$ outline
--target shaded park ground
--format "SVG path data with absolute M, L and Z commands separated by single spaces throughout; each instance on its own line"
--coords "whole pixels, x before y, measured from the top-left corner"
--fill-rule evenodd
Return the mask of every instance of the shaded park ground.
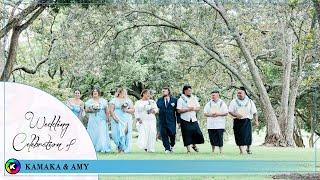
M 155 179 L 160 180 L 164 179 L 168 180 L 189 179 L 193 180 L 208 179 L 238 179 L 236 180 L 252 179 L 320 179 L 319 174 L 314 173 L 316 167 L 318 172 L 320 165 L 319 161 L 320 159 L 320 152 L 318 148 L 316 153 L 314 148 L 291 148 L 269 147 L 254 145 L 252 148 L 253 154 L 249 155 L 240 155 L 236 146 L 226 142 L 224 149 L 224 154 L 220 155 L 218 152 L 212 153 L 209 142 L 205 142 L 205 144 L 199 145 L 200 153 L 195 153 L 187 154 L 183 146 L 182 142 L 177 142 L 174 153 L 170 154 L 164 154 L 162 143 L 159 139 L 156 144 L 156 153 L 145 153 L 144 151 L 137 148 L 136 144 L 133 145 L 133 151 L 128 154 L 108 153 L 110 154 L 98 153 L 98 159 L 103 160 L 217 160 L 217 164 L 219 160 L 257 160 L 280 161 L 312 161 L 311 163 L 295 171 L 297 172 L 279 173 L 239 173 L 235 174 L 231 173 L 227 174 L 214 174 L 209 176 L 205 175 L 133 175 L 121 176 L 117 175 L 109 176 L 104 175 L 99 177 L 100 180 L 115 179 L 115 180 L 122 179 Z M 135 144 L 136 139 L 134 139 Z

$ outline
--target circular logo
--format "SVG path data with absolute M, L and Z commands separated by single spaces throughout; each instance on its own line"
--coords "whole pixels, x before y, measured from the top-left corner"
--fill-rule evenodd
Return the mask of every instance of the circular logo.
M 16 174 L 20 171 L 21 167 L 21 165 L 19 161 L 15 159 L 10 159 L 6 162 L 5 166 L 6 170 L 9 174 Z

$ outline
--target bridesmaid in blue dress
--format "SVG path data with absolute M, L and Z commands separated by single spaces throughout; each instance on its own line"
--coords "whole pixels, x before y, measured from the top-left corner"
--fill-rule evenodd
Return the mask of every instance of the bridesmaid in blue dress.
M 108 102 L 104 98 L 100 97 L 101 94 L 99 89 L 98 88 L 94 88 L 91 93 L 92 98 L 88 100 L 85 104 L 85 109 L 88 114 L 88 123 L 87 128 L 88 134 L 89 134 L 95 148 L 96 152 L 110 152 L 111 150 L 111 146 L 108 127 Z
M 132 101 L 127 97 L 127 93 L 125 89 L 121 88 L 119 88 L 115 94 L 115 96 L 110 102 L 110 114 L 112 118 L 111 125 L 112 133 L 112 137 L 117 147 L 119 153 L 123 153 L 121 152 L 127 153 L 131 151 L 132 141 L 132 114 L 135 112 Z
M 83 118 L 84 108 L 84 102 L 80 99 L 81 97 L 81 93 L 79 89 L 76 89 L 74 92 L 74 97 L 67 100 L 66 104 L 77 117 L 81 120 L 82 116 Z

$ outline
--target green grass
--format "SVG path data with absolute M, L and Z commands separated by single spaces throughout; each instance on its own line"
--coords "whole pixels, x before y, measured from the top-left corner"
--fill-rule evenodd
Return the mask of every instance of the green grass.
M 253 154 L 249 155 L 240 155 L 237 146 L 228 144 L 224 146 L 224 154 L 222 155 L 218 154 L 218 148 L 214 154 L 211 151 L 211 147 L 209 143 L 205 141 L 205 144 L 197 145 L 200 151 L 199 153 L 193 152 L 187 155 L 186 150 L 183 146 L 182 142 L 177 142 L 175 148 L 175 152 L 171 154 L 165 154 L 163 146 L 161 141 L 157 141 L 156 146 L 156 152 L 152 153 L 147 153 L 142 150 L 138 148 L 135 142 L 133 142 L 133 148 L 131 153 L 124 154 L 112 153 L 98 153 L 98 159 L 129 160 L 168 160 L 294 160 L 313 161 L 315 152 L 313 148 L 292 148 L 274 147 L 256 146 L 252 146 L 251 151 L 252 149 Z M 320 161 L 320 152 L 318 149 L 317 154 L 317 160 Z
M 214 154 L 211 151 L 210 143 L 206 142 L 202 145 L 198 145 L 200 152 L 198 153 L 192 152 L 191 154 L 187 154 L 182 142 L 177 142 L 174 153 L 165 155 L 161 140 L 156 143 L 156 152 L 152 153 L 147 153 L 138 148 L 134 139 L 132 152 L 127 154 L 109 153 L 98 153 L 98 159 L 109 160 L 107 159 L 114 160 L 274 160 L 279 161 L 283 160 L 304 161 L 314 161 L 315 153 L 313 148 L 290 148 L 276 147 L 254 146 L 251 147 L 253 154 L 249 155 L 240 155 L 238 148 L 234 145 L 226 144 L 224 147 L 224 154 L 220 155 L 217 148 Z M 164 180 L 183 180 L 188 179 L 193 180 L 208 179 L 227 179 L 225 180 L 234 179 L 240 180 L 249 179 L 272 179 L 272 175 L 263 174 L 249 175 L 247 176 L 243 174 L 228 174 L 224 175 L 218 174 L 214 176 L 180 176 L 182 175 L 173 176 L 163 175 L 151 176 L 147 175 L 121 176 L 100 176 L 99 180 L 107 180 L 112 179 L 116 180 L 125 179 L 130 180 L 137 179 L 142 180 L 147 179 Z M 312 168 L 313 164 L 309 165 L 300 168 L 302 169 L 300 170 Z M 317 161 L 320 161 L 320 152 L 318 149 L 317 154 Z
M 214 176 L 202 176 L 196 175 L 198 176 L 101 176 L 100 175 L 99 180 L 261 180 L 272 179 L 272 176 L 270 175 L 252 175 L 248 176 L 242 175 L 232 175 L 224 176 L 220 175 Z

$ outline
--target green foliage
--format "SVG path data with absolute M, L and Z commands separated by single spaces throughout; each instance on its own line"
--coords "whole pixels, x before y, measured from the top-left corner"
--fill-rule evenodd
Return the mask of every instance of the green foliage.
M 67 99 L 71 97 L 73 94 L 72 89 L 68 88 L 59 88 L 59 85 L 60 81 L 58 78 L 52 79 L 47 76 L 43 75 L 41 76 L 36 76 L 30 77 L 30 80 L 28 84 L 29 85 L 36 88 L 40 89 L 55 97 L 61 101 L 63 102 Z
M 62 7 L 69 7 L 71 5 L 76 4 L 80 4 L 82 8 L 88 9 L 90 5 L 91 6 L 101 6 L 107 4 L 113 3 L 116 1 L 112 0 L 58 0 L 52 1 L 54 0 L 49 0 L 50 4 L 50 6 L 53 10 L 55 12 L 59 12 L 59 9 Z
M 289 6 L 293 9 L 294 8 L 299 4 L 299 0 L 289 0 L 288 2 Z
M 207 47 L 216 49 L 225 58 L 226 62 L 238 70 L 247 81 L 254 87 L 254 83 L 245 60 L 234 39 L 233 34 L 230 34 L 223 21 L 210 7 L 202 4 L 169 4 L 165 5 L 148 3 L 143 4 L 125 3 L 116 3 L 112 1 L 76 0 L 58 0 L 47 13 L 43 13 L 22 35 L 17 57 L 17 65 L 33 68 L 43 59 L 47 58 L 47 54 L 51 40 L 56 39 L 47 62 L 43 64 L 35 75 L 25 75 L 22 71 L 14 73 L 16 81 L 28 84 L 41 88 L 62 100 L 71 95 L 71 89 L 78 88 L 83 92 L 83 98 L 88 99 L 93 86 L 99 86 L 107 99 L 111 98 L 116 88 L 120 86 L 128 88 L 135 95 L 139 94 L 143 88 L 149 88 L 157 90 L 155 97 L 160 96 L 160 91 L 163 86 L 170 86 L 174 95 L 179 95 L 184 84 L 191 84 L 203 107 L 209 97 L 209 92 L 216 87 L 222 90 L 221 96 L 227 103 L 235 96 L 233 86 L 241 86 L 237 79 L 221 65 L 214 60 L 209 60 L 209 56 L 199 47 L 187 42 L 162 42 L 168 40 L 190 40 L 190 38 L 178 30 L 166 27 L 156 27 L 152 26 L 128 29 L 127 31 L 120 31 L 135 25 L 144 25 L 167 24 L 164 22 L 147 14 L 129 13 L 134 10 L 139 10 L 152 12 L 175 23 L 204 43 Z M 270 3 L 262 7 L 258 4 L 250 6 L 226 4 L 227 16 L 242 34 L 241 36 L 253 55 L 259 55 L 268 52 L 272 54 L 263 59 L 256 58 L 256 64 L 259 68 L 265 84 L 273 88 L 269 92 L 273 105 L 277 110 L 281 94 L 282 68 L 274 62 L 282 62 L 283 58 L 282 26 L 283 22 L 290 23 L 299 36 L 299 41 L 294 36 L 293 63 L 293 74 L 297 73 L 297 57 L 303 57 L 311 52 L 315 38 L 310 30 L 311 24 L 310 7 L 304 8 L 297 5 L 300 1 L 294 0 L 289 2 L 291 9 L 286 6 L 275 6 Z M 308 91 L 313 83 L 320 79 L 319 68 L 314 69 L 310 64 L 309 58 L 303 71 L 303 82 L 300 84 L 302 91 Z M 297 103 L 300 111 L 307 112 L 307 102 L 299 99 Z M 53 80 L 48 76 L 48 72 L 53 75 Z M 204 122 L 205 118 L 200 114 L 200 119 Z M 260 121 L 265 118 L 260 115 Z M 201 124 L 205 129 L 205 123 Z

